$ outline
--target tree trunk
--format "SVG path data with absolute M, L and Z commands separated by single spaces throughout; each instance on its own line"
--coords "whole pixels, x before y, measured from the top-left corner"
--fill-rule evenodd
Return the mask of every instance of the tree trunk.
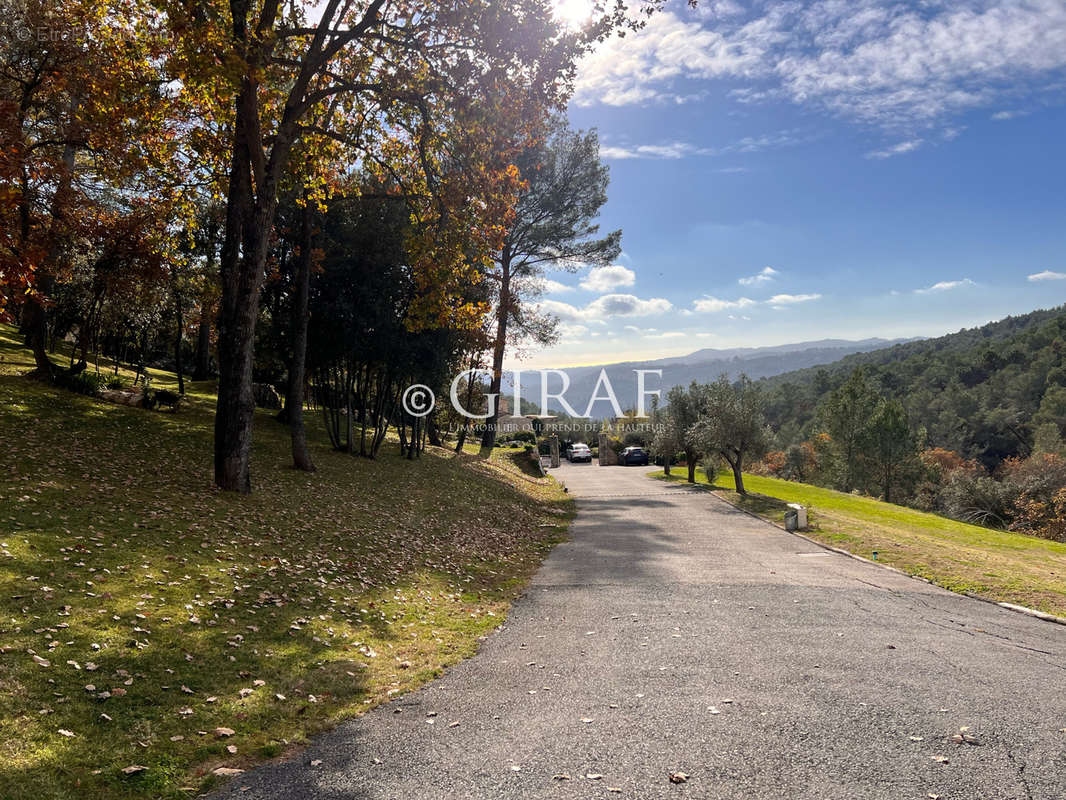
M 197 338 L 192 377 L 193 381 L 201 381 L 210 378 L 210 341 L 212 322 L 212 293 L 208 288 L 215 277 L 214 271 L 218 230 L 218 224 L 213 212 L 207 227 L 207 235 L 205 241 L 205 252 L 206 258 L 204 284 L 201 294 Z
M 506 337 L 511 303 L 510 284 L 510 255 L 506 247 L 501 257 L 501 273 L 500 294 L 497 315 L 497 330 L 494 345 L 490 393 L 497 394 L 494 413 L 485 420 L 485 430 L 482 437 L 481 454 L 484 458 L 490 455 L 495 443 L 497 422 L 499 415 L 499 394 L 502 382 L 502 369 L 506 344 Z M 520 409 L 513 409 L 512 413 L 520 413 Z
M 184 395 L 185 391 L 183 371 L 183 340 L 184 326 L 183 299 L 178 287 L 177 265 L 171 263 L 171 270 L 176 316 L 175 368 L 177 376 L 179 394 Z
M 480 352 L 474 351 L 471 355 L 468 377 L 466 400 L 464 407 L 469 410 L 473 396 L 474 388 L 474 384 L 472 371 L 476 368 L 480 360 Z M 455 450 L 456 453 L 462 453 L 466 438 L 468 434 L 470 422 L 469 418 L 464 416 L 462 426 L 458 435 Z
M 312 212 L 308 196 L 305 189 L 301 228 L 300 254 L 296 264 L 295 287 L 292 315 L 292 358 L 286 402 L 287 418 L 291 432 L 292 452 L 294 468 L 308 472 L 316 471 L 308 449 L 303 415 L 308 327 L 309 286 L 312 258 Z
M 206 380 L 210 374 L 210 341 L 211 323 L 209 307 L 202 302 L 198 325 L 197 340 L 193 366 L 192 379 L 198 381 Z
M 687 481 L 690 483 L 695 483 L 696 461 L 694 453 L 686 451 Z
M 743 457 L 741 454 L 737 454 L 734 460 L 726 458 L 732 469 L 734 477 L 735 487 L 737 493 L 743 495 L 747 494 L 743 481 L 742 465 Z
M 245 76 L 237 101 L 225 234 L 220 260 L 221 294 L 218 345 L 219 379 L 216 411 L 214 467 L 216 483 L 221 489 L 246 493 L 251 491 L 250 460 L 254 411 L 252 380 L 255 329 L 268 246 L 276 212 L 278 176 L 286 160 L 296 131 L 283 128 L 276 138 L 268 161 L 253 191 L 252 166 L 255 152 L 257 165 L 262 163 L 262 147 L 257 138 L 259 134 L 257 84 L 254 78 Z
M 50 381 L 56 368 L 48 356 L 48 316 L 45 303 L 41 298 L 48 298 L 53 293 L 55 281 L 53 269 L 60 254 L 59 226 L 64 216 L 64 206 L 72 184 L 76 153 L 75 145 L 66 143 L 62 157 L 63 171 L 53 196 L 50 212 L 49 244 L 43 265 L 38 269 L 35 294 L 27 296 L 22 319 L 23 330 L 27 333 L 27 343 L 32 350 L 36 367 L 32 374 Z M 22 244 L 27 244 L 30 231 L 29 183 L 24 181 L 22 201 Z M 71 101 L 71 117 L 77 108 L 76 102 Z M 20 119 L 20 129 L 25 119 L 24 114 Z
M 435 447 L 442 447 L 443 445 L 435 418 L 431 416 L 426 420 L 425 429 L 426 437 L 431 445 Z

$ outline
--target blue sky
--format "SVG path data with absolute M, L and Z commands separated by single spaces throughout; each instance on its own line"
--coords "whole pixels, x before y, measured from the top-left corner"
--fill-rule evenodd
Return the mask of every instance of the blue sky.
M 541 308 L 561 318 L 560 344 L 525 355 L 525 365 L 552 366 L 674 355 L 705 347 L 761 345 L 828 337 L 852 338 L 933 335 L 1066 301 L 1066 3 L 1061 0 L 988 0 L 900 3 L 848 0 L 737 2 L 707 0 L 694 12 L 680 3 L 653 17 L 643 32 L 610 42 L 583 62 L 569 116 L 576 127 L 599 129 L 602 157 L 611 165 L 610 199 L 600 219 L 604 229 L 623 228 L 623 254 L 616 265 L 602 270 L 552 274 Z M 565 0 L 571 11 L 586 0 Z

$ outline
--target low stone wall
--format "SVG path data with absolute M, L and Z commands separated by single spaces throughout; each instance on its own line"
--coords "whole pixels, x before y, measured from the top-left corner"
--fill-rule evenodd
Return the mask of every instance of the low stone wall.
M 121 405 L 132 406 L 142 406 L 144 397 L 143 389 L 128 390 L 99 389 L 98 396 L 107 401 Z

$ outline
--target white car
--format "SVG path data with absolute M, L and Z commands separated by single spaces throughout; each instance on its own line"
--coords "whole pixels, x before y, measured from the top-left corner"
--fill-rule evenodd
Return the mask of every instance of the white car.
M 592 458 L 592 453 L 588 446 L 583 443 L 575 443 L 570 446 L 567 451 L 567 458 L 571 463 L 584 461 L 585 462 L 591 462 Z

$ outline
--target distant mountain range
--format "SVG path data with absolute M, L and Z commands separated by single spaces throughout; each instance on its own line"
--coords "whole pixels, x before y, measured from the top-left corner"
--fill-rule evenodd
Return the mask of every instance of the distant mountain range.
M 800 369 L 832 363 L 852 354 L 874 351 L 916 339 L 870 339 L 860 340 L 827 339 L 774 346 L 724 349 L 701 349 L 685 356 L 568 368 L 564 370 L 571 380 L 564 397 L 578 414 L 583 416 L 595 390 L 601 370 L 605 370 L 622 409 L 635 408 L 637 401 L 637 370 L 662 370 L 662 377 L 646 375 L 645 390 L 660 389 L 664 395 L 671 387 L 696 381 L 709 383 L 724 373 L 734 379 L 743 373 L 754 379 L 769 377 Z M 521 373 L 523 408 L 524 413 L 540 413 L 541 378 L 536 371 Z M 593 404 L 591 414 L 595 419 L 614 415 L 611 403 L 606 398 Z M 561 390 L 561 378 L 550 375 L 548 390 L 553 393 Z M 505 376 L 505 390 L 508 402 L 513 392 L 513 373 Z M 549 413 L 564 411 L 558 400 L 549 399 Z M 605 390 L 601 387 L 598 394 L 605 395 Z

